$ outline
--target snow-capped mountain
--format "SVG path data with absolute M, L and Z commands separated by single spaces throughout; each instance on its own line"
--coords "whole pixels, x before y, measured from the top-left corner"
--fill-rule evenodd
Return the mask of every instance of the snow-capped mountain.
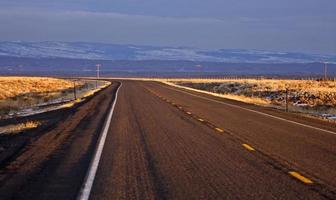
M 336 63 L 336 55 L 328 55 L 312 54 L 298 53 L 278 52 L 255 50 L 229 49 L 211 50 L 206 50 L 184 47 L 162 47 L 135 45 L 122 45 L 97 43 L 75 42 L 0 42 L 0 56 L 28 57 L 31 58 L 64 58 L 87 59 L 94 60 L 98 59 L 105 60 L 179 60 L 205 62 L 247 63 L 301 63 L 324 62 Z

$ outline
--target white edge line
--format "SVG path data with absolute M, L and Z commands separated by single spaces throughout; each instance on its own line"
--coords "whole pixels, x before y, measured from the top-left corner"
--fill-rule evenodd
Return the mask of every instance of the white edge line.
M 310 128 L 321 131 L 326 132 L 331 134 L 336 135 L 336 132 L 335 132 L 320 128 L 305 124 L 289 120 L 279 117 L 265 113 L 258 111 L 253 110 L 239 106 L 227 103 L 209 98 L 197 95 L 181 90 L 176 89 L 171 87 L 163 86 L 172 90 L 178 91 L 184 93 L 189 94 L 189 95 L 204 99 L 222 104 L 236 108 L 237 108 L 252 112 L 262 115 L 270 117 L 276 119 L 288 122 L 305 127 Z M 168 84 L 164 82 L 160 82 L 167 85 L 175 87 L 189 90 L 189 88 L 185 87 L 174 86 L 176 85 L 174 84 Z M 192 91 L 193 91 L 202 93 L 202 91 L 199 91 L 195 89 L 191 90 Z M 208 94 L 206 93 L 204 93 L 204 94 Z
M 89 169 L 86 175 L 85 180 L 81 188 L 79 194 L 78 192 L 77 200 L 88 200 L 90 195 L 90 194 L 93 184 L 98 167 L 102 153 L 106 138 L 109 128 L 114 110 L 117 101 L 119 89 L 122 87 L 122 83 L 120 81 L 120 85 L 117 90 L 115 98 L 108 116 L 105 122 L 104 128 L 102 132 L 100 137 L 98 146 L 95 153 L 94 157 L 91 161 L 89 168 Z

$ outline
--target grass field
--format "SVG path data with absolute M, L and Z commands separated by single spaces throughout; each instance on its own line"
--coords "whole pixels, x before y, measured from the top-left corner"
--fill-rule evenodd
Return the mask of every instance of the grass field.
M 2 100 L 21 95 L 35 94 L 42 93 L 48 93 L 63 90 L 65 90 L 73 87 L 73 82 L 69 80 L 58 79 L 54 78 L 31 77 L 0 77 L 0 100 Z
M 318 93 L 322 92 L 327 93 L 331 93 L 336 92 L 336 81 L 330 80 L 326 81 L 316 80 L 302 80 L 280 79 L 166 79 L 170 82 L 187 83 L 238 83 L 246 85 L 253 85 L 255 90 L 263 90 L 261 91 L 268 90 L 276 91 L 285 90 L 287 88 L 291 90 L 302 91 L 302 90 L 307 91 L 313 93 Z
M 313 80 L 269 79 L 167 79 L 162 81 L 168 84 L 172 84 L 176 86 L 189 88 L 214 94 L 226 98 L 259 105 L 283 108 L 285 107 L 286 97 L 286 90 L 288 95 L 288 105 L 291 111 L 326 116 L 331 115 L 336 116 L 336 81 L 332 80 Z
M 9 125 L 1 127 L 0 128 L 0 136 L 2 135 L 11 134 L 15 134 L 25 130 L 32 129 L 33 129 L 39 126 L 40 124 L 39 122 L 35 121 L 28 121 L 26 122 L 17 124 Z
M 74 80 L 66 79 L 51 78 L 41 77 L 0 77 L 0 118 L 2 117 L 20 112 L 21 110 L 25 110 L 33 108 L 32 111 L 45 106 L 66 102 L 73 101 L 75 96 L 74 93 Z M 81 98 L 85 97 L 94 92 L 96 88 L 96 82 L 92 80 L 76 80 L 75 84 L 76 86 L 76 97 Z M 98 81 L 100 87 L 106 83 L 102 81 Z

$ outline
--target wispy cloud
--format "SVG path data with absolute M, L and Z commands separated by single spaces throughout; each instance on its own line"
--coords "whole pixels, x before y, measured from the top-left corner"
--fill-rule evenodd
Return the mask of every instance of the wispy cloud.
M 69 41 L 83 41 L 161 45 L 188 46 L 193 46 L 207 48 L 245 48 L 279 50 L 327 52 L 328 53 L 336 51 L 336 39 L 332 34 L 336 32 L 335 22 L 335 18 L 331 17 L 307 17 L 277 17 L 267 18 L 234 16 L 222 18 L 212 17 L 185 17 L 163 16 L 117 13 L 119 12 L 98 12 L 78 10 L 69 11 L 65 10 L 44 10 L 29 8 L 22 8 L 20 9 L 0 9 L 0 40 L 23 40 L 44 41 L 48 40 Z

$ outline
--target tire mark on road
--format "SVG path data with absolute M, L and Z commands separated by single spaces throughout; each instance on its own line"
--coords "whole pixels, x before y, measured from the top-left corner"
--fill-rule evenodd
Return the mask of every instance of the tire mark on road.
M 138 112 L 133 112 L 136 126 L 139 128 L 140 132 L 140 141 L 142 145 L 144 152 L 144 154 L 148 170 L 150 172 L 150 176 L 152 180 L 155 191 L 156 197 L 159 199 L 166 200 L 164 199 L 169 199 L 168 194 L 168 192 L 161 180 L 162 180 L 161 176 L 156 168 L 155 163 L 156 162 L 153 156 L 150 151 L 148 144 L 146 140 L 146 133 L 144 129 L 139 121 L 139 117 L 137 113 Z M 135 110 L 133 103 L 130 103 L 130 107 L 134 110 Z

